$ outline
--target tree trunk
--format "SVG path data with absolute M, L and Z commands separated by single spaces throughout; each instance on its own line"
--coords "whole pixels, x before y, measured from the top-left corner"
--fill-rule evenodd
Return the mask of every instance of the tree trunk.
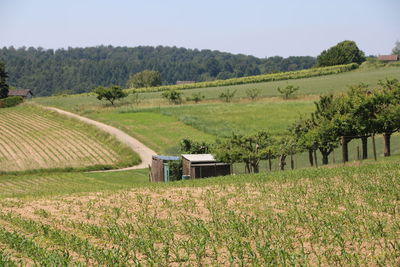
M 269 171 L 272 171 L 272 164 L 270 156 L 268 159 L 269 167 Z
M 328 159 L 329 153 L 325 152 L 321 152 L 322 154 L 322 163 L 323 165 L 327 165 L 329 161 Z
M 391 133 L 384 133 L 384 156 L 386 157 L 391 156 L 391 149 L 390 145 Z
M 349 161 L 348 152 L 348 144 L 350 140 L 347 137 L 343 136 L 342 137 L 341 141 L 342 145 L 342 155 L 343 163 L 347 162 Z
M 323 165 L 327 165 L 329 162 L 329 161 L 328 157 L 331 152 L 331 151 L 328 150 L 330 149 L 320 149 L 322 148 L 319 149 L 322 155 L 322 163 Z
M 373 151 L 374 159 L 376 162 L 377 158 L 376 147 L 375 138 L 375 134 L 373 134 L 372 137 Z
M 309 160 L 311 168 L 312 167 L 314 166 L 313 153 L 313 151 L 314 150 L 310 149 L 308 151 Z
M 285 167 L 286 163 L 285 158 L 286 160 L 286 155 L 281 155 L 280 158 L 279 166 L 281 171 L 283 171 Z
M 362 142 L 362 159 L 367 159 L 368 157 L 368 136 L 364 136 L 361 138 Z
M 256 164 L 255 162 L 253 165 L 252 163 L 253 172 L 255 173 L 259 173 L 259 164 L 258 163 Z
M 317 153 L 317 152 L 315 149 L 314 151 L 313 154 L 314 152 L 315 166 L 318 167 Z
M 293 170 L 294 169 L 294 165 L 293 154 L 290 155 L 291 169 Z

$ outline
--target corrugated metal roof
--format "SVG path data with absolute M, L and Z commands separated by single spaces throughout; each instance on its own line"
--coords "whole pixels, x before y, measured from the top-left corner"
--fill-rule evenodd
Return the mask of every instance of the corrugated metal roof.
M 172 160 L 179 160 L 180 158 L 181 157 L 175 156 L 168 156 L 158 155 L 154 155 L 153 158 L 167 161 Z
M 216 161 L 213 156 L 214 155 L 208 154 L 182 154 L 182 157 L 192 162 L 216 162 Z

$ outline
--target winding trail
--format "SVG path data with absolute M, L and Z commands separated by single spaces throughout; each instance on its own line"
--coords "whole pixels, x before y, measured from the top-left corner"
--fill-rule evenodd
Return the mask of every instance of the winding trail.
M 122 131 L 116 128 L 94 120 L 66 111 L 57 108 L 51 107 L 44 107 L 47 109 L 52 110 L 64 115 L 78 119 L 86 123 L 93 125 L 102 130 L 108 133 L 113 135 L 120 141 L 128 146 L 140 156 L 141 164 L 130 167 L 118 169 L 97 171 L 92 172 L 110 172 L 130 170 L 147 168 L 151 164 L 152 156 L 158 154 L 134 138 Z

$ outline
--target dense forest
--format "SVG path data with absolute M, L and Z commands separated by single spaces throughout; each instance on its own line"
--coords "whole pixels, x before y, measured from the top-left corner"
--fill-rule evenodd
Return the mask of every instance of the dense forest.
M 312 67 L 316 62 L 315 58 L 306 56 L 302 57 L 293 57 L 283 58 L 278 56 L 261 59 L 253 56 L 238 55 L 216 51 L 157 46 L 158 47 L 141 46 L 132 48 L 128 47 L 100 46 L 96 47 L 59 49 L 58 50 L 28 47 L 17 48 L 11 47 L 0 48 L 0 61 L 4 61 L 9 77 L 8 82 L 11 87 L 31 89 L 36 96 L 44 96 L 62 93 L 80 93 L 87 92 L 98 86 L 120 85 L 125 87 L 130 75 L 137 73 L 146 69 L 160 71 L 163 84 L 174 84 L 179 80 L 205 81 L 219 79 L 223 79 L 268 73 L 304 69 Z

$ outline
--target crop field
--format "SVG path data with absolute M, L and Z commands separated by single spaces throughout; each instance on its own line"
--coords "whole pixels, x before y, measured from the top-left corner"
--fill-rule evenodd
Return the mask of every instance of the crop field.
M 70 168 L 97 169 L 112 168 L 116 166 L 125 166 L 139 162 L 139 157 L 128 148 L 118 142 L 112 137 L 82 123 L 66 118 L 47 110 L 29 105 L 24 105 L 17 107 L 4 109 L 0 109 L 0 116 L 1 120 L 0 129 L 0 172 L 22 171 L 44 169 L 66 169 Z
M 177 266 L 209 265 L 216 266 L 235 265 L 239 266 L 296 265 L 351 266 L 355 265 L 374 266 L 397 266 L 400 259 L 400 242 L 398 238 L 400 231 L 400 181 L 399 156 L 381 162 L 337 168 L 306 169 L 293 171 L 232 176 L 158 184 L 146 185 L 144 173 L 137 171 L 109 174 L 87 174 L 57 173 L 37 175 L 0 175 L 0 265 L 39 265 L 55 266 L 72 265 L 111 266 L 138 265 Z M 63 179 L 62 186 L 54 193 L 51 188 L 36 186 L 48 182 L 54 185 L 56 179 Z

